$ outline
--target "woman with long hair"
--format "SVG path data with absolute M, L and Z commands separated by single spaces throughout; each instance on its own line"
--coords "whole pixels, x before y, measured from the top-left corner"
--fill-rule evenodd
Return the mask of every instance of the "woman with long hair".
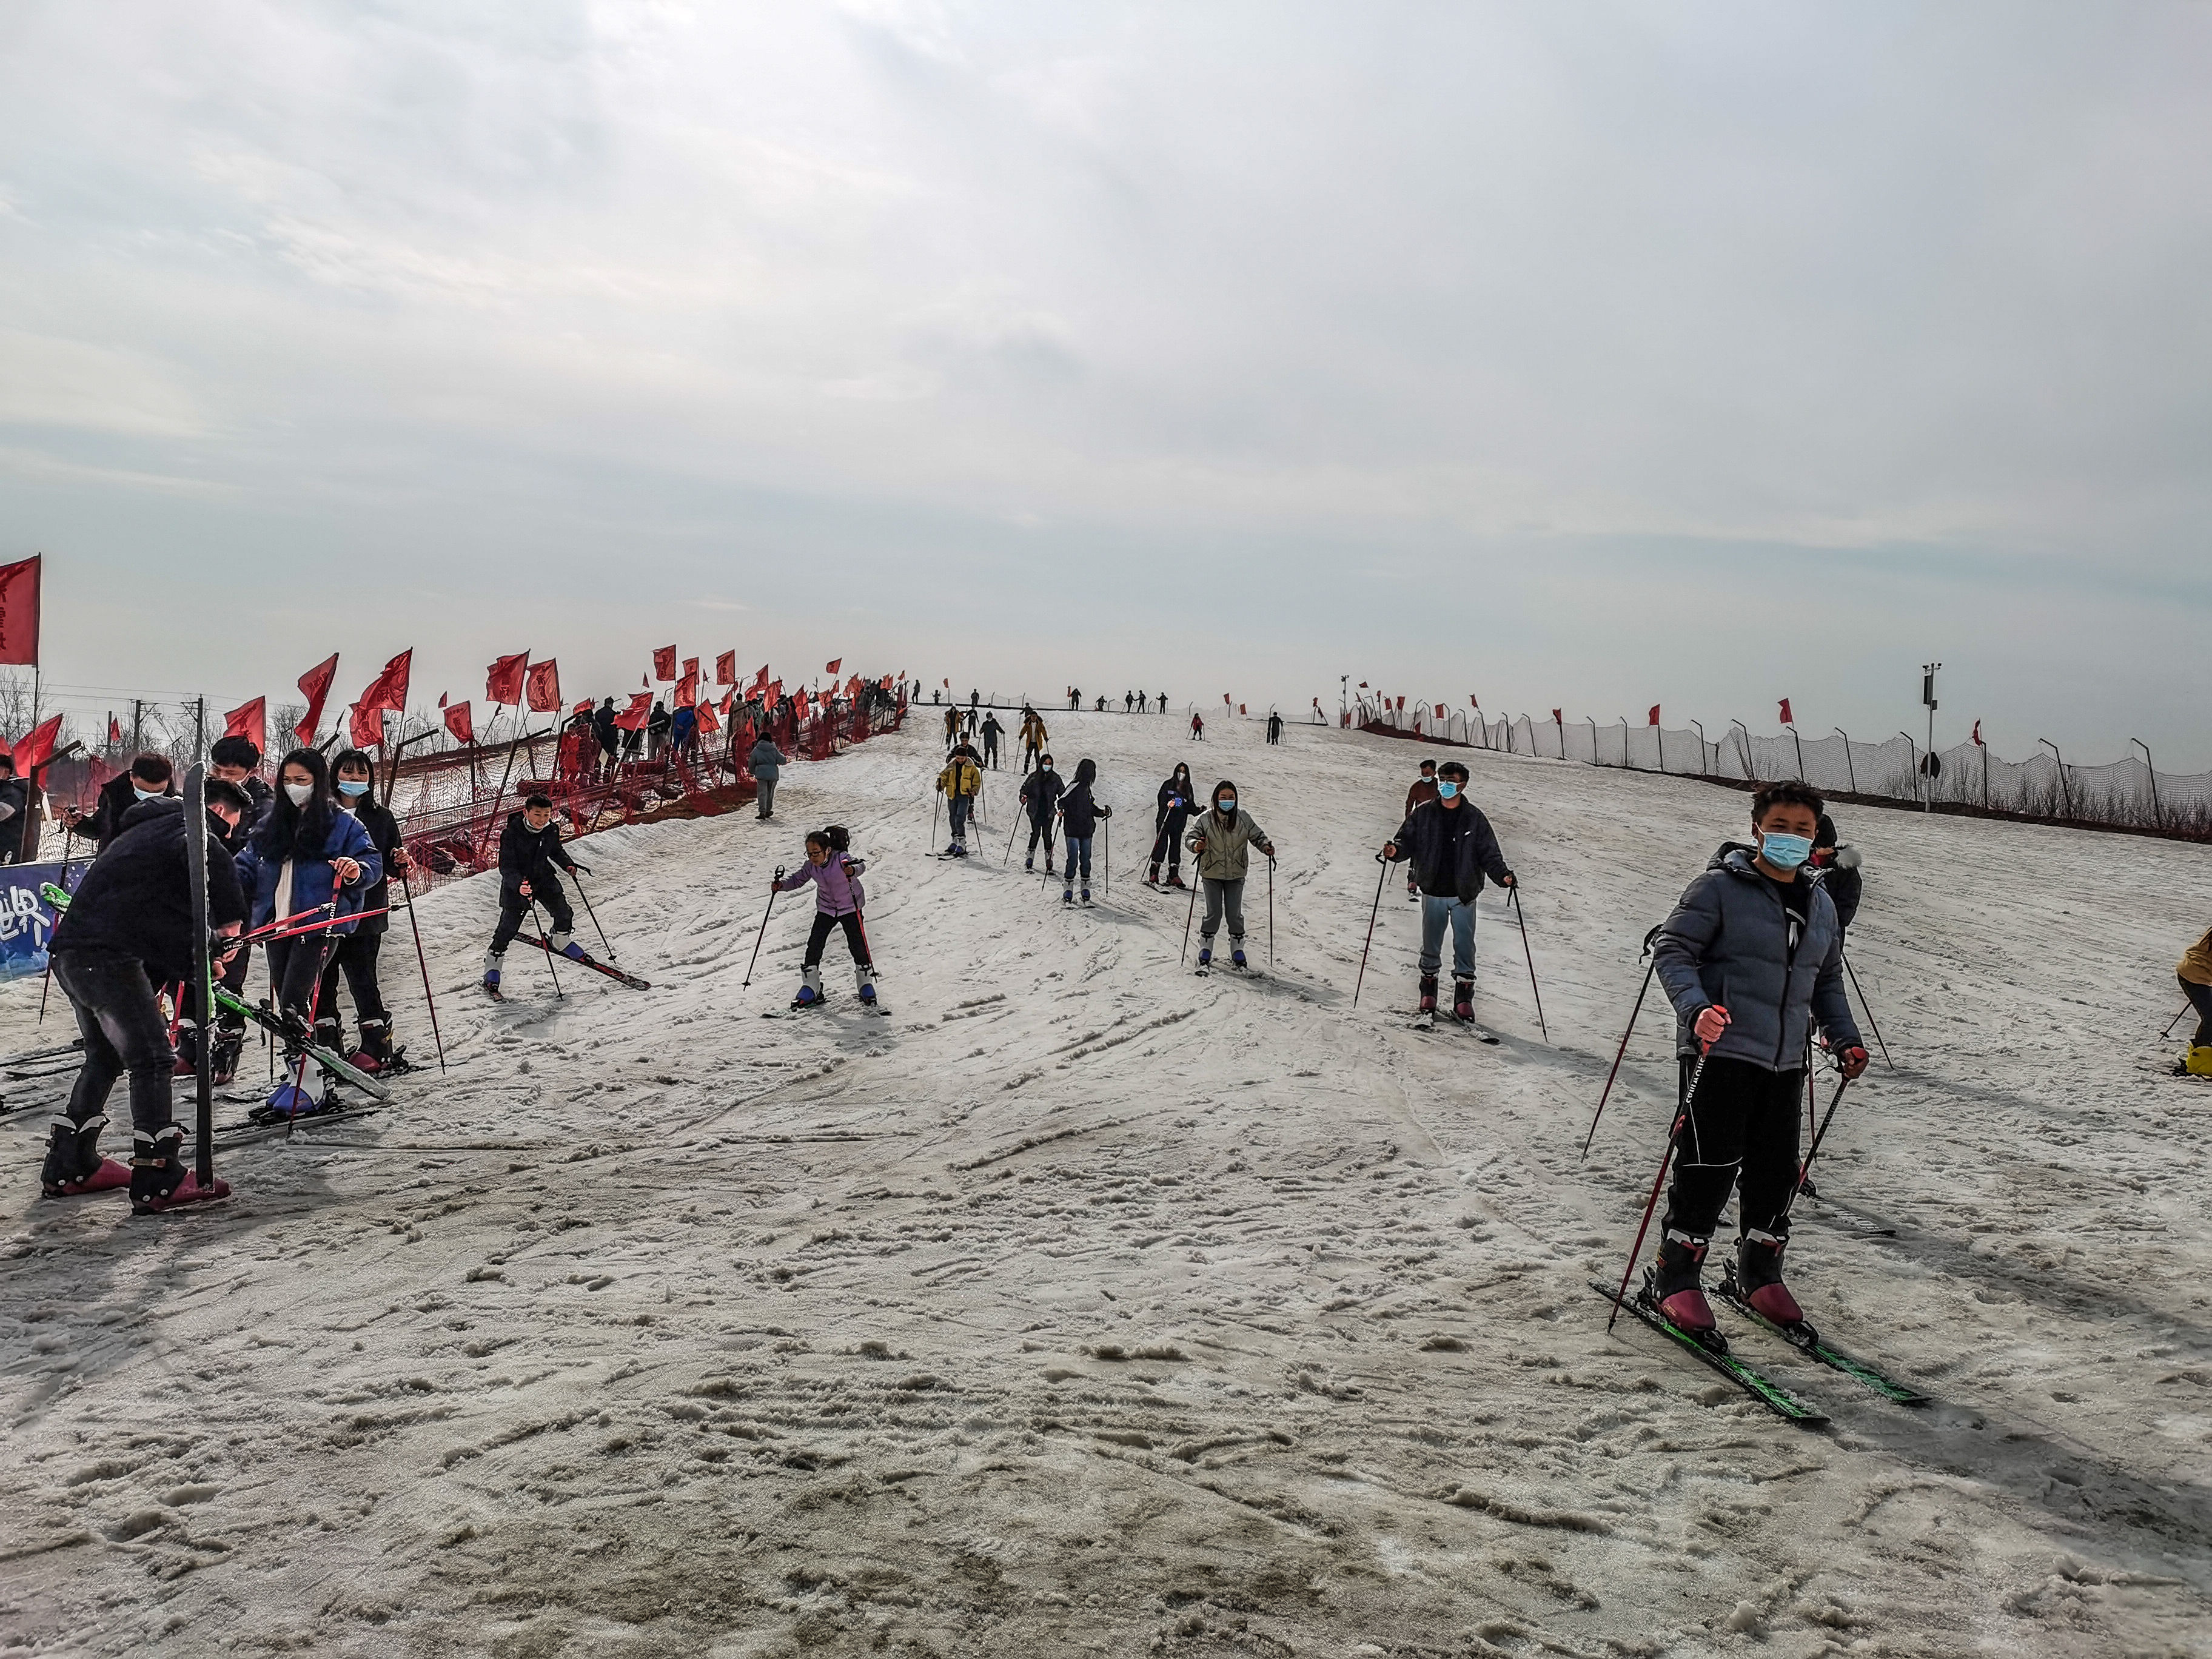
M 298 917 L 310 931 L 267 942 L 266 951 L 275 1009 L 294 1028 L 287 1041 L 287 1054 L 296 1060 L 312 1035 L 319 985 L 331 951 L 354 928 L 362 895 L 382 878 L 382 863 L 366 826 L 336 804 L 327 763 L 319 750 L 299 747 L 286 756 L 279 767 L 277 792 L 248 843 L 236 858 L 237 871 L 252 907 L 250 926 L 258 929 L 281 919 Z M 280 1091 L 288 1111 L 312 1109 L 288 1083 Z
M 340 938 L 322 975 L 316 1022 L 317 1041 L 339 1053 L 346 1052 L 336 994 L 341 972 L 352 1001 L 358 1030 L 358 1046 L 349 1057 L 356 1067 L 372 1073 L 387 1068 L 394 1060 L 389 1017 L 380 994 L 378 967 L 381 942 L 388 926 L 389 878 L 410 869 L 396 817 L 377 798 L 374 763 L 365 751 L 350 748 L 337 755 L 333 764 L 337 805 L 362 824 L 381 863 L 381 873 L 361 893 L 361 919 L 353 932 Z

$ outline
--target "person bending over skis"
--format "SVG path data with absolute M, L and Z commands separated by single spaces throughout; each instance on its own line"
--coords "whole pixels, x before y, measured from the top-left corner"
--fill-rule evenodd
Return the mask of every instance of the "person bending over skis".
M 1205 892 L 1206 906 L 1198 962 L 1201 969 L 1211 964 L 1212 944 L 1225 913 L 1230 932 L 1232 963 L 1241 969 L 1247 965 L 1242 899 L 1249 859 L 1248 848 L 1255 847 L 1271 861 L 1276 848 L 1249 811 L 1239 809 L 1236 785 L 1224 778 L 1213 787 L 1212 810 L 1200 814 L 1188 842 Z
M 2212 1076 L 2212 930 L 2208 930 L 2184 955 L 2177 965 L 2177 979 L 2198 1020 L 2187 1052 L 2175 1067 L 2176 1075 Z
M 1442 765 L 1437 782 L 1437 799 L 1415 805 L 1382 854 L 1391 862 L 1407 860 L 1424 896 L 1419 1008 L 1424 1015 L 1435 1013 L 1443 937 L 1448 926 L 1453 937 L 1455 1018 L 1473 1024 L 1472 996 L 1475 974 L 1474 902 L 1487 877 L 1506 889 L 1516 885 L 1486 816 L 1465 799 L 1467 767 L 1454 759 Z
M 45 1196 L 59 1199 L 129 1184 L 134 1210 L 142 1212 L 228 1192 L 224 1182 L 202 1193 L 180 1153 L 183 1129 L 173 1121 L 173 1050 L 153 985 L 192 981 L 195 975 L 192 905 L 185 838 L 188 830 L 207 840 L 208 921 L 224 936 L 236 935 L 248 910 L 234 868 L 219 837 L 234 830 L 249 802 L 236 785 L 214 779 L 206 783 L 206 823 L 186 826 L 181 799 L 158 797 L 135 804 L 124 814 L 108 848 L 88 869 L 52 937 L 52 977 L 70 1000 L 82 1037 L 84 1059 L 63 1115 L 53 1119 L 40 1180 Z M 135 1155 L 128 1170 L 98 1151 L 106 1101 L 118 1078 L 128 1074 Z
M 1146 884 L 1159 887 L 1163 861 L 1167 866 L 1166 886 L 1180 889 L 1185 885 L 1179 872 L 1183 835 L 1190 813 L 1195 809 L 1194 789 L 1188 765 L 1178 763 L 1158 791 L 1156 817 L 1156 839 L 1152 849 Z
M 793 891 L 811 881 L 817 888 L 817 911 L 804 958 L 801 986 L 792 1005 L 795 1008 L 812 1006 L 823 999 L 820 966 L 829 935 L 834 928 L 842 927 L 854 963 L 857 994 L 863 1004 L 872 1006 L 878 1001 L 875 976 L 861 914 L 866 895 L 859 879 L 865 868 L 864 861 L 848 855 L 849 836 L 842 826 L 830 826 L 805 836 L 805 859 L 796 872 L 771 884 L 773 891 Z
M 1677 1013 L 1681 1103 L 1662 1244 L 1646 1286 L 1663 1316 L 1682 1331 L 1711 1343 L 1720 1340 L 1699 1280 L 1711 1237 L 1732 1189 L 1737 1190 L 1741 1230 L 1732 1276 L 1750 1306 L 1781 1327 L 1802 1327 L 1805 1316 L 1782 1278 L 1790 1200 L 1798 1173 L 1798 1126 L 1811 1024 L 1816 1022 L 1846 1079 L 1860 1076 L 1869 1060 L 1845 998 L 1840 930 L 1831 896 L 1805 872 L 1823 806 L 1820 796 L 1802 781 L 1765 785 L 1753 798 L 1753 845 L 1726 845 L 1688 887 L 1655 939 L 1654 970 Z
M 553 926 L 548 940 L 553 951 L 582 961 L 587 953 L 572 939 L 574 915 L 556 870 L 589 874 L 589 869 L 571 860 L 562 845 L 549 796 L 532 793 L 520 811 L 511 814 L 501 834 L 499 864 L 501 879 L 500 919 L 485 959 L 484 986 L 495 991 L 501 985 L 506 948 L 520 932 L 533 902 L 544 905 Z

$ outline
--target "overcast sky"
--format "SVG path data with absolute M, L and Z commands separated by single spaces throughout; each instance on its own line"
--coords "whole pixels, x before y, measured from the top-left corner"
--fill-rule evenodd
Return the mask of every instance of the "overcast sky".
M 482 694 L 484 662 L 520 647 L 560 657 L 568 695 L 632 686 L 654 644 L 809 671 L 828 657 L 975 686 L 1334 705 L 1339 674 L 1486 708 L 1772 726 L 1784 694 L 1806 730 L 1920 731 L 1918 664 L 1947 662 L 1940 742 L 1978 716 L 2000 753 L 2114 759 L 2139 735 L 2167 766 L 2211 766 L 2212 9 L 2199 5 L 1068 5 L 415 3 L 15 3 L 0 22 L 0 555 L 49 555 L 46 673 L 64 684 L 272 696 L 333 648 L 347 698 L 393 650 L 416 647 L 416 701 Z

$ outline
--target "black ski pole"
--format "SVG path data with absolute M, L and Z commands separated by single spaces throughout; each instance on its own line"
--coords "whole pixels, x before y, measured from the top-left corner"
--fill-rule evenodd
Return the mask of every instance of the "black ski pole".
M 1784 1212 L 1784 1218 L 1788 1218 L 1800 1193 L 1805 1189 L 1809 1171 L 1844 1091 L 1851 1079 L 1846 1077 L 1839 1079 L 1837 1088 L 1814 1136 Z
M 1632 1015 L 1620 1042 L 1581 1152 L 1581 1157 L 1585 1159 L 1594 1139 L 1595 1130 L 1618 1074 L 1656 969 L 1656 960 L 1647 969 L 1646 974 L 1632 1011 Z
M 1869 1027 L 1875 1036 L 1886 1065 L 1893 1071 L 1896 1069 L 1888 1052 L 1867 999 L 1847 957 L 1844 956 L 1842 959 L 1852 988 L 1858 994 L 1863 1010 L 1866 1012 Z
M 1548 1028 L 1542 1011 L 1540 991 L 1528 942 L 1524 915 L 1519 898 L 1517 881 L 1509 892 L 1523 941 L 1524 955 L 1531 979 L 1532 991 L 1544 1040 L 1548 1043 Z
M 1006 848 L 1002 854 L 1002 868 L 1010 864 L 1011 850 L 1014 840 L 1025 814 L 1018 812 L 1017 817 L 1010 830 Z
M 1101 890 L 1102 896 L 1109 896 L 1111 865 L 1110 848 L 1110 817 L 1101 820 L 1101 831 L 1103 839 L 1102 874 Z
M 602 926 L 598 923 L 595 912 L 580 874 L 572 868 L 570 873 L 575 879 L 579 896 L 582 900 L 586 912 L 600 938 L 609 962 L 616 962 L 617 958 Z
M 2184 1006 L 2169 1022 L 2168 1025 L 2161 1033 L 2161 1041 L 2169 1038 L 2174 1028 L 2193 1009 L 2194 1004 L 2185 1002 Z
M 1701 1048 L 1676 1117 L 1670 1130 L 1659 1172 L 1654 1182 L 1631 1255 L 1608 1318 L 1607 1331 L 1612 1331 L 1641 1251 L 1656 1205 L 1670 1165 L 1674 1140 L 1691 1112 L 1710 1048 Z
M 557 975 L 553 964 L 554 954 L 542 918 L 539 915 L 538 902 L 533 895 L 529 897 L 533 923 L 538 932 L 538 941 L 545 951 L 549 970 L 557 997 L 563 995 L 559 985 Z
M 446 1070 L 446 1059 L 427 967 L 427 960 L 421 939 L 410 885 L 404 870 L 396 871 L 406 901 L 410 922 L 420 967 L 441 1073 Z
M 1364 982 L 1364 971 L 1371 944 L 1372 935 L 1379 912 L 1380 897 L 1389 874 L 1389 861 L 1379 851 L 1375 857 L 1381 866 L 1374 905 L 1370 912 L 1370 921 L 1355 984 L 1355 993 L 1352 1006 L 1356 1010 L 1361 986 Z
M 1276 860 L 1271 856 L 1267 859 L 1268 881 L 1269 963 L 1272 968 L 1275 960 L 1274 940 L 1273 902 L 1274 874 Z
M 775 881 L 779 886 L 773 888 L 759 932 L 757 935 L 755 950 L 749 961 L 747 972 L 741 985 L 749 988 L 751 971 L 757 962 L 767 924 L 781 884 L 786 874 L 786 867 L 779 864 L 775 871 Z

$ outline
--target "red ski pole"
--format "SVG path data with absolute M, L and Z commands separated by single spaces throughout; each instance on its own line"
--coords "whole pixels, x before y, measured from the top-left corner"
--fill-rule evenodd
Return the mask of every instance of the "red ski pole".
M 1697 1089 L 1710 1049 L 1710 1046 L 1702 1047 L 1677 1117 L 1670 1129 L 1662 1161 L 1652 1187 L 1632 1249 L 1608 1318 L 1607 1332 L 1613 1329 L 1639 1255 L 1656 1202 L 1670 1165 L 1674 1140 L 1691 1111 Z

